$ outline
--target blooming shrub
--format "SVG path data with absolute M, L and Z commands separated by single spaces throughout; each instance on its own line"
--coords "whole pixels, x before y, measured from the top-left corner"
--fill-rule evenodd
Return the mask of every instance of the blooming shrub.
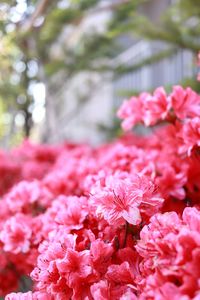
M 123 120 L 122 127 L 127 131 L 139 124 L 150 129 L 139 136 L 133 133 L 127 133 L 111 143 L 95 148 L 85 145 L 66 144 L 61 146 L 34 146 L 28 142 L 6 154 L 1 151 L 0 170 L 1 175 L 0 190 L 1 195 L 0 208 L 0 294 L 7 300 L 93 300 L 169 300 L 185 300 L 200 300 L 200 96 L 189 88 L 184 89 L 176 85 L 168 96 L 163 88 L 157 88 L 153 94 L 145 93 L 124 102 L 117 114 Z M 32 291 L 18 292 L 22 280 L 26 275 L 32 279 Z

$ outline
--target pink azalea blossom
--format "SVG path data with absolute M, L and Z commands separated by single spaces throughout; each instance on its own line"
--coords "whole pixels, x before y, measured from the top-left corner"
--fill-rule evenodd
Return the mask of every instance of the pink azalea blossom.
M 50 295 L 44 292 L 37 292 L 31 293 L 33 292 L 29 292 L 25 293 L 12 293 L 6 296 L 5 299 L 6 300 L 53 300 L 53 297 Z
M 122 225 L 126 222 L 135 225 L 141 223 L 141 214 L 139 208 L 143 211 L 143 207 L 146 207 L 147 216 L 155 210 L 162 205 L 163 199 L 158 197 L 154 196 L 154 185 L 149 181 L 145 178 L 141 178 L 138 176 L 134 176 L 134 177 L 121 180 L 117 178 L 113 177 L 108 177 L 106 181 L 106 186 L 99 190 L 97 189 L 96 193 L 91 198 L 95 206 L 97 207 L 96 210 L 97 215 L 100 215 L 106 219 L 109 223 L 117 226 Z
M 166 119 L 171 106 L 165 91 L 161 86 L 154 91 L 153 95 L 146 93 L 142 93 L 137 97 L 133 97 L 128 101 L 124 101 L 117 114 L 120 119 L 123 119 L 122 127 L 125 131 L 129 130 L 133 127 L 138 123 L 143 123 L 147 126 L 154 125 L 158 122 Z
M 162 289 L 167 298 L 167 293 L 175 293 L 176 300 L 182 297 L 186 299 L 191 299 L 190 296 L 195 296 L 194 291 L 198 291 L 200 287 L 199 282 L 199 278 L 200 274 L 198 266 L 200 262 L 200 234 L 198 230 L 200 218 L 196 218 L 195 226 L 191 229 L 191 219 L 193 215 L 198 217 L 199 213 L 195 208 L 185 208 L 182 219 L 180 219 L 176 213 L 166 213 L 163 215 L 159 215 L 152 217 L 150 225 L 145 226 L 141 232 L 141 241 L 138 242 L 137 249 L 140 254 L 144 257 L 144 261 L 141 264 L 141 271 L 145 274 L 146 280 L 144 288 L 144 298 L 147 297 L 154 299 Z
M 165 91 L 164 88 L 160 87 L 154 91 L 153 95 L 148 94 L 143 97 L 141 95 L 142 99 L 144 108 L 144 114 L 143 119 L 144 123 L 146 126 L 155 125 L 158 121 L 165 120 L 167 117 L 168 113 L 170 109 L 170 105 Z
M 56 222 L 60 224 L 66 225 L 69 230 L 72 229 L 79 229 L 83 227 L 83 222 L 88 214 L 88 209 L 87 202 L 86 198 L 82 197 L 77 197 L 73 196 L 75 197 L 64 197 L 60 199 L 58 199 L 57 212 L 56 216 L 55 217 Z M 63 209 L 63 205 L 68 208 L 67 209 Z
M 86 280 L 87 277 L 92 274 L 92 268 L 90 262 L 90 258 L 89 251 L 87 250 L 80 252 L 75 251 L 72 249 L 68 249 L 64 258 L 61 260 L 57 262 L 57 267 L 60 273 L 62 273 L 65 278 L 66 278 L 68 284 L 71 289 L 74 285 L 79 284 L 82 280 Z
M 25 253 L 29 251 L 30 247 L 30 240 L 32 233 L 30 219 L 26 216 L 22 214 L 15 214 L 17 215 L 7 220 L 0 234 L 0 240 L 2 241 L 4 245 L 3 247 L 4 251 L 11 252 L 16 254 L 20 252 Z
M 62 145 L 34 145 L 26 141 L 19 147 L 8 152 L 0 151 L 0 196 L 0 296 L 8 300 L 109 300 L 161 300 L 165 299 L 200 300 L 200 172 L 199 95 L 189 88 L 184 89 L 176 85 L 169 96 L 161 86 L 152 93 L 142 93 L 123 104 L 118 113 L 125 129 L 129 130 L 137 124 L 143 135 L 133 133 L 125 134 L 111 142 L 95 147 L 89 145 L 66 143 Z M 31 290 L 21 294 L 23 282 L 26 277 L 32 280 Z
M 179 136 L 181 139 L 183 143 L 181 147 L 179 149 L 180 153 L 186 152 L 189 155 L 191 155 L 191 153 L 195 146 L 199 147 L 200 145 L 200 118 L 196 117 L 192 119 L 187 121 L 185 124 L 183 124 L 182 128 L 179 134 Z
M 35 180 L 30 182 L 26 181 L 21 181 L 20 183 L 13 187 L 13 189 L 5 196 L 5 200 L 8 206 L 12 213 L 20 212 L 24 212 L 26 213 L 34 211 L 34 207 L 36 209 L 35 213 L 37 213 L 37 205 L 43 207 L 48 206 L 50 201 L 52 200 L 52 196 L 50 192 L 41 184 L 41 182 Z
M 200 116 L 200 96 L 190 88 L 183 89 L 181 86 L 174 86 L 173 88 L 173 92 L 171 93 L 169 97 L 171 105 L 177 117 L 182 120 L 188 117 L 192 118 L 198 116 Z
M 132 97 L 129 101 L 125 101 L 118 111 L 117 115 L 120 119 L 124 119 L 123 123 L 122 124 L 122 128 L 126 131 L 130 130 L 132 127 L 141 121 L 142 121 L 143 109 L 143 103 L 138 98 L 134 97 Z
M 105 243 L 101 240 L 100 239 L 93 241 L 91 244 L 90 252 L 91 258 L 92 266 L 95 270 L 97 272 L 97 276 L 98 276 L 105 273 L 107 269 L 111 262 L 112 256 L 114 252 L 114 250 L 111 244 L 109 243 Z
M 108 281 L 103 281 L 103 280 L 96 283 L 91 286 L 91 293 L 94 300 L 111 300 L 113 299 L 120 300 L 121 296 L 126 292 L 127 288 L 128 287 L 120 285 L 116 286 L 113 286 L 109 285 Z

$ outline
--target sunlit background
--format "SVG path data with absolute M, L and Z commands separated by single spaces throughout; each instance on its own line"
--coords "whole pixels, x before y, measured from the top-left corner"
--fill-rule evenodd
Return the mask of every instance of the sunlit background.
M 151 91 L 162 84 L 168 91 L 173 84 L 191 85 L 197 92 L 200 88 L 196 80 L 197 69 L 196 56 L 200 47 L 200 8 L 199 1 L 193 0 L 66 0 L 59 1 L 53 0 L 11 0 L 0 2 L 0 143 L 0 147 L 7 148 L 19 144 L 25 137 L 37 142 L 56 143 L 68 140 L 75 142 L 89 142 L 93 144 L 101 143 L 115 136 L 119 131 L 119 124 L 115 116 L 116 111 L 123 99 L 143 91 Z

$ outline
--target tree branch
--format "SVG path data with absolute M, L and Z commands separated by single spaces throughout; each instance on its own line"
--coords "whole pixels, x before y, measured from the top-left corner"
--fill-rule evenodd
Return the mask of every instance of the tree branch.
M 40 2 L 39 0 L 35 10 L 28 20 L 22 25 L 21 30 L 21 31 L 25 33 L 31 31 L 31 30 L 34 26 L 35 21 L 41 16 L 45 14 L 46 10 L 47 10 L 49 5 L 52 3 L 51 0 L 41 0 Z M 103 12 L 109 10 L 115 9 L 119 6 L 123 4 L 126 4 L 130 2 L 130 0 L 116 0 L 115 3 L 112 3 L 108 5 L 100 7 L 96 7 L 88 14 L 90 15 L 99 12 Z M 83 16 L 78 18 L 74 20 L 74 24 L 77 25 L 79 25 L 85 16 L 83 14 Z
M 49 5 L 50 3 L 51 5 L 51 0 L 40 0 L 42 1 L 38 1 L 37 5 L 34 12 L 33 13 L 30 17 L 30 18 L 26 20 L 26 22 L 22 25 L 21 30 L 22 31 L 26 33 L 27 32 L 31 31 L 31 30 L 34 26 L 35 21 L 41 16 L 44 15 Z

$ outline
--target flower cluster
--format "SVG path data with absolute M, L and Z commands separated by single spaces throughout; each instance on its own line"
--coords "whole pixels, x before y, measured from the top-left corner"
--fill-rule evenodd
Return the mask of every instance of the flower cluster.
M 126 131 L 138 124 L 142 125 L 144 134 L 127 133 L 110 143 L 94 148 L 88 145 L 65 144 L 58 146 L 39 145 L 35 146 L 26 141 L 20 148 L 14 149 L 9 153 L 0 152 L 0 171 L 1 175 L 0 190 L 1 197 L 0 206 L 0 296 L 5 296 L 6 300 L 164 300 L 172 299 L 200 300 L 200 136 L 200 96 L 189 88 L 184 89 L 176 85 L 169 96 L 163 88 L 157 88 L 153 94 L 145 93 L 124 102 L 117 114 L 123 121 L 122 126 Z M 22 288 L 22 283 L 26 282 L 28 277 L 30 288 Z

